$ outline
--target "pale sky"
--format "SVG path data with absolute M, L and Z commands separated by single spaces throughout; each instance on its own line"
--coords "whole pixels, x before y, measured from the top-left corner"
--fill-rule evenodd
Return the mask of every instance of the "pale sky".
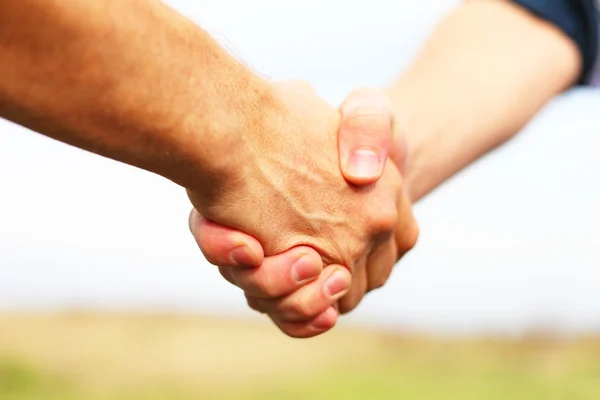
M 600 329 L 600 195 L 598 180 L 600 169 L 600 91 L 580 90 L 559 98 L 543 111 L 517 139 L 456 177 L 415 208 L 422 232 L 419 246 L 399 264 L 387 286 L 371 295 L 345 323 L 365 323 L 457 333 L 491 331 L 514 333 L 543 324 L 574 331 Z M 0 308 L 114 307 L 185 310 L 250 316 L 240 291 L 223 281 L 217 271 L 202 258 L 187 230 L 188 203 L 184 191 L 162 178 L 61 144 L 0 120 Z M 296 78 L 310 81 L 324 98 L 336 104 L 352 89 L 361 85 L 384 85 L 405 66 L 432 25 L 456 1 L 359 1 L 315 0 L 306 1 L 176 0 L 167 2 L 209 30 L 224 45 L 252 68 L 274 79 Z

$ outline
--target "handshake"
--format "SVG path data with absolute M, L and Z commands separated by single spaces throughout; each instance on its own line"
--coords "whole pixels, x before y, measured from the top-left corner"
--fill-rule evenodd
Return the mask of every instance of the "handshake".
M 282 331 L 293 337 L 312 337 L 333 328 L 339 315 L 355 308 L 367 292 L 386 283 L 394 264 L 414 246 L 419 232 L 410 206 L 454 174 L 516 134 L 550 99 L 584 77 L 581 66 L 583 45 L 517 4 L 526 2 L 464 2 L 440 22 L 413 63 L 389 89 L 390 99 L 378 89 L 361 89 L 351 93 L 338 110 L 328 105 L 308 85 L 296 82 L 274 84 L 263 79 L 228 54 L 207 32 L 158 1 L 108 1 L 76 0 L 62 2 L 5 0 L 0 8 L 0 117 L 73 146 L 159 174 L 185 188 L 194 207 L 189 226 L 203 254 L 218 268 L 225 279 L 244 290 L 250 308 L 267 314 Z M 401 113 L 404 132 L 395 122 Z M 403 135 L 411 140 L 408 150 Z
M 394 126 L 394 118 L 386 95 L 377 89 L 365 88 L 352 92 L 337 110 L 318 97 L 311 87 L 301 82 L 291 81 L 273 85 L 276 104 L 261 105 L 256 114 L 263 115 L 245 134 L 222 140 L 213 154 L 218 158 L 211 183 L 188 188 L 188 195 L 194 207 L 189 222 L 191 231 L 206 259 L 218 267 L 222 277 L 244 291 L 249 307 L 268 316 L 286 334 L 293 337 L 313 337 L 329 330 L 335 325 L 339 314 L 347 313 L 356 307 L 367 292 L 382 286 L 388 278 L 394 265 L 416 242 L 418 231 L 402 176 L 406 147 Z
M 417 201 L 460 170 L 516 135 L 547 102 L 576 83 L 600 82 L 600 57 L 596 51 L 599 16 L 595 1 L 462 1 L 436 25 L 417 56 L 386 91 L 364 88 L 352 92 L 337 110 L 318 97 L 308 85 L 299 82 L 271 83 L 260 77 L 225 51 L 207 32 L 159 0 L 69 0 L 4 0 L 0 4 L 0 117 L 65 143 L 160 175 L 185 188 L 193 206 L 188 225 L 201 251 L 226 280 L 242 289 L 251 308 L 266 315 L 287 335 L 300 338 L 316 336 L 332 329 L 340 315 L 354 309 L 368 292 L 385 284 L 395 263 L 415 245 L 419 231 L 410 207 Z M 398 31 L 388 34 L 399 39 L 405 35 L 402 22 L 406 16 L 396 15 Z M 349 40 L 343 45 L 360 58 L 362 52 Z M 257 4 L 258 13 L 269 19 L 279 18 Z M 343 7 L 330 24 L 345 18 Z M 44 206 L 43 191 L 34 200 Z M 245 16 L 252 26 L 261 21 Z M 225 10 L 233 16 L 241 10 Z
M 26 4 L 10 0 L 0 13 L 0 77 L 0 116 L 67 144 L 159 174 L 186 188 L 194 208 L 189 225 L 206 259 L 218 266 L 224 278 L 244 290 L 250 307 L 267 314 L 282 331 L 293 337 L 312 337 L 333 328 L 338 315 L 354 309 L 367 292 L 384 284 L 397 260 L 414 246 L 418 233 L 401 175 L 406 149 L 395 130 L 388 98 L 376 89 L 356 90 L 337 110 L 318 97 L 308 85 L 297 82 L 270 83 L 230 56 L 207 32 L 158 1 L 139 2 L 130 0 L 111 2 L 80 0 L 48 4 L 42 0 Z

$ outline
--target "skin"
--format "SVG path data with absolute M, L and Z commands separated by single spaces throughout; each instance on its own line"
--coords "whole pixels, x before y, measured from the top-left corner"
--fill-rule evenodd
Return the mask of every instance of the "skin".
M 290 252 L 277 252 L 275 256 L 265 258 L 260 268 L 227 268 L 232 266 L 245 267 L 257 266 L 256 259 L 262 260 L 266 251 L 261 245 L 261 241 L 230 228 L 214 223 L 212 218 L 203 217 L 201 210 L 193 209 L 190 219 L 190 227 L 197 235 L 199 246 L 210 262 L 219 266 L 223 277 L 232 283 L 244 289 L 250 307 L 268 314 L 276 325 L 285 333 L 294 337 L 311 337 L 331 329 L 335 324 L 339 310 L 345 312 L 359 302 L 365 292 L 365 287 L 375 287 L 383 284 L 391 272 L 395 262 L 415 245 L 418 235 L 418 228 L 413 216 L 406 191 L 398 187 L 396 201 L 398 213 L 393 231 L 370 249 L 369 255 L 358 262 L 349 264 L 343 291 L 333 297 L 329 285 L 329 280 L 333 272 L 331 267 L 326 266 L 322 271 L 318 256 L 314 255 L 315 245 L 293 247 Z M 378 129 L 369 129 L 373 124 L 371 115 L 359 113 L 370 108 L 362 108 L 363 101 L 371 107 L 377 99 L 385 98 L 380 91 L 363 89 L 352 93 L 349 112 L 343 104 L 340 131 L 353 130 L 360 132 L 365 128 L 374 133 Z M 351 204 L 348 197 L 334 209 L 328 210 L 328 216 L 341 212 L 340 222 L 349 223 L 357 209 L 367 209 L 367 215 L 374 215 L 385 203 L 385 197 L 376 197 L 372 185 L 362 186 L 375 201 L 371 203 Z M 310 107 L 314 106 L 314 92 L 305 85 L 294 82 L 283 86 L 291 86 L 308 95 Z M 304 274 L 302 280 L 297 279 L 298 262 L 304 270 L 310 270 L 311 274 Z M 349 252 L 361 245 L 359 240 L 353 244 L 346 239 L 342 244 L 350 247 Z M 364 287 L 356 285 L 350 287 L 350 273 L 354 276 L 354 282 L 362 281 Z M 394 173 L 398 173 L 394 163 L 387 163 L 381 179 L 385 180 L 385 169 L 393 166 Z M 388 118 L 387 136 L 389 141 L 391 125 Z M 285 238 L 285 230 L 277 229 L 279 236 Z M 391 154 L 402 154 L 401 149 L 393 150 Z M 293 149 L 302 149 L 298 143 Z M 336 154 L 335 139 L 332 145 Z M 332 182 L 325 187 L 334 187 Z M 325 176 L 320 172 L 319 180 Z M 323 146 L 309 146 L 315 149 Z M 369 116 L 363 121 L 363 115 Z M 359 177 L 364 183 L 364 176 Z M 240 256 L 239 249 L 244 250 Z M 320 158 L 325 159 L 325 153 Z
M 341 299 L 363 294 L 350 288 L 351 274 L 362 275 L 368 283 L 367 264 L 376 263 L 390 271 L 396 258 L 416 241 L 416 226 L 400 174 L 395 164 L 387 161 L 387 148 L 379 154 L 374 164 L 360 146 L 359 157 L 339 158 L 337 147 L 339 127 L 359 131 L 367 125 L 385 124 L 386 119 L 365 115 L 349 120 L 317 96 L 307 85 L 291 82 L 275 84 L 259 77 L 224 51 L 207 33 L 157 0 L 89 1 L 5 0 L 0 3 L 0 116 L 40 133 L 88 151 L 159 174 L 185 188 L 194 207 L 206 219 L 192 218 L 193 228 L 200 219 L 245 233 L 224 256 L 232 264 L 264 263 L 264 257 L 289 253 L 278 260 L 296 265 L 289 275 L 296 281 L 294 296 L 282 297 L 283 291 L 251 277 L 233 273 L 226 278 L 248 290 L 250 304 L 279 313 L 274 320 L 291 336 L 306 337 L 327 330 L 338 312 L 332 307 Z M 340 164 L 361 180 L 359 186 L 345 180 Z M 408 226 L 404 247 L 398 245 L 399 227 Z M 366 184 L 374 170 L 378 182 Z M 304 326 L 307 319 L 313 320 L 313 328 Z M 304 285 L 316 277 L 318 284 Z M 207 246 L 208 252 L 223 248 Z M 253 244 L 244 243 L 251 234 Z
M 345 162 L 353 149 L 369 149 L 384 157 L 389 143 L 391 159 L 403 173 L 409 203 L 417 202 L 460 170 L 511 138 L 552 98 L 574 84 L 581 71 L 581 58 L 575 44 L 554 26 L 530 14 L 512 2 L 500 0 L 465 1 L 438 24 L 412 64 L 396 81 L 382 92 L 372 90 L 370 95 L 353 93 L 344 103 L 360 103 L 358 115 L 368 115 L 358 128 L 343 122 L 339 132 L 339 148 L 342 171 L 347 179 L 358 184 L 371 183 L 379 177 L 378 173 L 357 175 Z M 299 306 L 314 301 L 309 297 L 293 297 L 302 287 L 289 286 L 279 281 L 267 283 L 267 275 L 276 274 L 286 276 L 290 270 L 286 252 L 277 256 L 255 259 L 252 264 L 238 265 L 217 262 L 224 277 L 245 274 L 249 278 L 240 283 L 233 281 L 245 292 L 251 308 L 267 314 L 285 333 L 290 334 L 290 329 L 279 322 L 285 314 L 279 306 L 282 298 L 296 298 Z M 236 243 L 251 243 L 260 250 L 253 238 L 241 232 L 214 225 L 194 213 L 190 225 L 198 244 L 209 261 L 221 261 L 218 251 L 228 252 L 234 236 Z M 349 292 L 338 301 L 340 312 L 347 312 L 357 306 L 365 293 L 382 285 L 390 275 L 390 269 L 373 262 L 355 271 Z M 254 286 L 272 285 L 269 290 L 282 296 L 270 298 L 269 303 L 254 301 L 259 293 L 245 291 L 250 283 Z M 404 220 L 400 219 L 396 232 L 396 248 L 403 248 L 404 232 L 413 228 L 402 224 Z M 321 324 L 327 317 L 332 327 L 339 314 L 330 309 L 326 314 L 315 316 Z M 352 120 L 354 111 L 342 108 L 342 121 Z M 317 277 L 309 285 L 321 285 L 321 277 Z M 310 326 L 316 320 L 307 318 L 304 326 Z

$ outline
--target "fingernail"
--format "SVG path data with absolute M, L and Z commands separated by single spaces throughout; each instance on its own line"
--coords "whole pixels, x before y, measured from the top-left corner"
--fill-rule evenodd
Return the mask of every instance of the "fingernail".
M 379 155 L 375 152 L 368 149 L 360 149 L 353 152 L 350 157 L 347 164 L 346 173 L 354 177 L 365 178 L 377 177 L 379 173 Z
M 192 209 L 188 218 L 188 225 L 189 229 L 193 236 L 194 234 L 195 236 L 196 227 L 197 223 L 197 219 L 196 214 L 197 213 L 195 209 Z
M 248 246 L 242 245 L 231 250 L 230 254 L 230 258 L 233 264 L 240 266 L 256 266 L 256 258 L 253 253 Z
M 296 282 L 300 283 L 316 277 L 320 274 L 321 268 L 313 261 L 312 257 L 307 255 L 303 255 L 292 265 L 292 277 Z
M 349 288 L 348 281 L 344 272 L 340 270 L 336 270 L 327 280 L 325 284 L 325 289 L 326 293 L 329 297 L 333 297 L 343 292 Z

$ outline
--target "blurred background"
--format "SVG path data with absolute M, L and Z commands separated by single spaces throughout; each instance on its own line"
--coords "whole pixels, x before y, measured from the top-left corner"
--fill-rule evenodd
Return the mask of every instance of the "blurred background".
M 555 100 L 514 140 L 459 175 L 415 207 L 422 231 L 418 247 L 399 264 L 387 286 L 371 295 L 332 332 L 319 338 L 303 341 L 286 338 L 264 318 L 248 310 L 241 292 L 229 284 L 203 259 L 186 227 L 189 205 L 183 190 L 160 177 L 77 150 L 0 120 L 0 399 L 386 399 L 600 399 L 600 223 L 598 182 L 600 137 L 600 91 L 576 89 Z M 261 0 L 173 0 L 166 2 L 201 25 L 247 65 L 270 79 L 300 78 L 311 82 L 323 97 L 336 105 L 357 85 L 385 85 L 406 66 L 435 23 L 458 2 L 453 0 L 287 1 Z

